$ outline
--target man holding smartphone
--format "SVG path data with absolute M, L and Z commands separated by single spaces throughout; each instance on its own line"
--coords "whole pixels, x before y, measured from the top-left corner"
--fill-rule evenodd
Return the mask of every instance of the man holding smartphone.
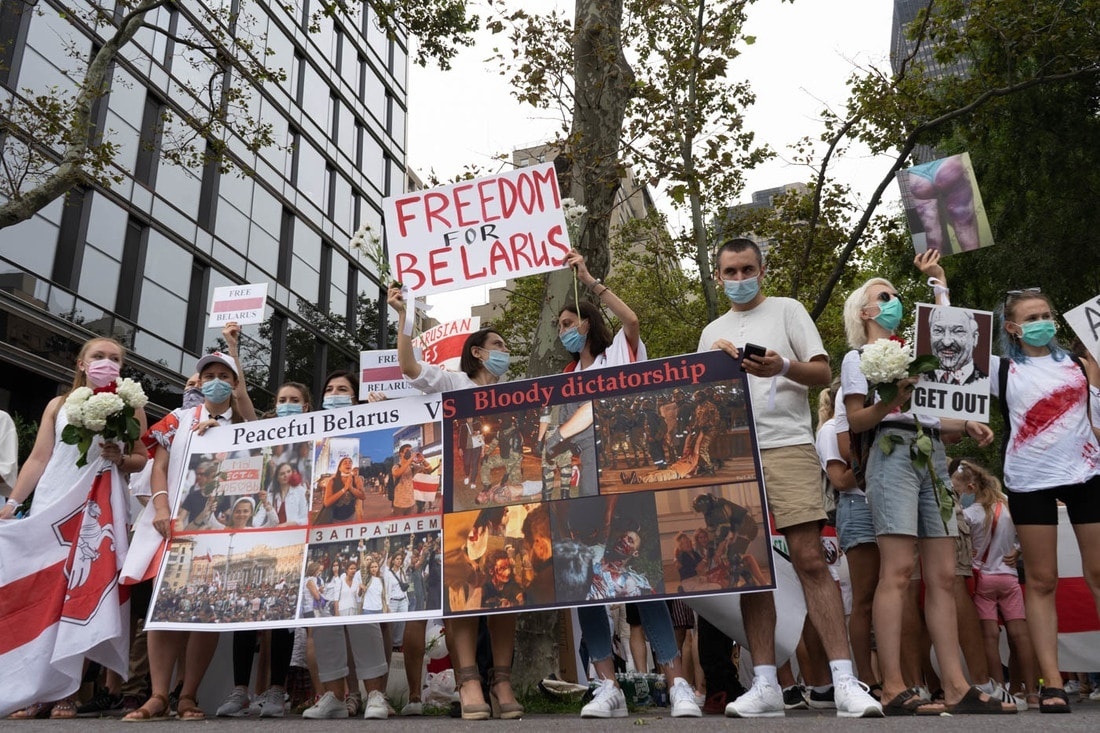
M 741 362 L 749 377 L 754 417 L 770 511 L 789 546 L 791 561 L 803 586 L 809 616 L 829 656 L 838 717 L 881 717 L 883 708 L 853 674 L 841 596 L 824 560 L 819 534 L 826 516 L 822 506 L 820 466 L 814 445 L 808 396 L 808 387 L 829 385 L 832 376 L 826 351 L 812 319 L 798 300 L 765 296 L 759 287 L 765 271 L 759 247 L 749 239 L 733 239 L 721 245 L 716 256 L 715 277 L 731 302 L 731 309 L 703 329 L 697 350 L 722 349 Z M 783 717 L 784 701 L 776 673 L 775 644 L 776 611 L 772 593 L 742 594 L 741 609 L 755 669 L 752 689 L 725 707 L 728 717 Z

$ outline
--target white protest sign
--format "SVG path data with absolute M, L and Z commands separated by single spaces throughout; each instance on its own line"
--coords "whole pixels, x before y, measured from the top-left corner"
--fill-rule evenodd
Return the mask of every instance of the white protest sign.
M 1064 314 L 1065 320 L 1095 359 L 1100 360 L 1100 296 L 1096 296 Z
M 918 304 L 916 324 L 917 355 L 933 354 L 940 360 L 940 368 L 922 375 L 913 392 L 911 407 L 913 414 L 988 422 L 990 407 L 990 382 L 989 377 L 992 330 L 992 313 L 955 307 Z
M 232 495 L 253 494 L 259 492 L 262 488 L 262 481 L 263 455 L 244 458 L 228 459 L 221 462 L 219 470 L 219 477 L 217 493 L 221 495 Z
M 390 398 L 419 393 L 415 388 L 411 387 L 405 379 L 398 362 L 397 349 L 360 351 L 360 374 L 359 399 L 365 402 L 370 392 L 381 392 Z
M 267 282 L 262 284 L 236 285 L 215 288 L 207 327 L 220 327 L 229 322 L 236 322 L 241 325 L 259 323 L 263 322 L 268 286 Z
M 394 278 L 403 284 L 412 296 L 456 290 L 490 282 L 561 269 L 570 246 L 556 173 L 552 162 L 463 182 L 387 198 L 383 201 L 389 262 Z
M 480 317 L 474 316 L 469 318 L 461 319 L 438 325 L 430 329 L 413 339 L 413 345 L 422 351 L 425 361 L 453 371 L 459 371 L 462 348 L 468 336 L 481 328 Z

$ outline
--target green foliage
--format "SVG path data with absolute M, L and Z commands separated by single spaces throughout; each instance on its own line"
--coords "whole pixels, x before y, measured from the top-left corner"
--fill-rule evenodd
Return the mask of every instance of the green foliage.
M 18 459 L 21 466 L 26 461 L 30 454 L 37 436 L 39 426 L 38 421 L 32 419 L 28 419 L 13 411 L 10 415 L 15 426 L 18 444 Z

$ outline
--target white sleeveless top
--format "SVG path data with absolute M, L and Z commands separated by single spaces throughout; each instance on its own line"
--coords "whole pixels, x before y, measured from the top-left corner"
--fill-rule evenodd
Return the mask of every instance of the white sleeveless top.
M 88 452 L 87 464 L 79 469 L 76 465 L 79 455 L 79 446 L 64 443 L 61 438 L 62 432 L 68 423 L 63 402 L 55 418 L 55 442 L 51 456 L 36 487 L 30 510 L 31 514 L 52 505 L 81 482 L 90 473 L 97 471 L 101 458 L 100 438 L 94 438 Z

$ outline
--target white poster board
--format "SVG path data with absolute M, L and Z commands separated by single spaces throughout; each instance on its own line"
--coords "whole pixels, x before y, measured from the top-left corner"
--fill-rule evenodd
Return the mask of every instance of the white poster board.
M 360 401 L 366 401 L 370 392 L 380 392 L 391 398 L 420 393 L 406 381 L 399 365 L 396 349 L 360 351 L 360 373 L 359 396 Z
M 1065 320 L 1095 359 L 1100 360 L 1100 296 L 1096 296 L 1064 314 Z
M 240 325 L 263 323 L 268 286 L 267 282 L 262 284 L 237 285 L 214 288 L 208 324 L 208 328 L 221 327 L 227 323 L 235 321 Z
M 990 407 L 990 381 L 989 377 L 992 329 L 992 313 L 955 307 L 918 304 L 916 324 L 917 355 L 933 354 L 940 359 L 941 368 L 924 374 L 914 389 L 911 405 L 911 412 L 922 415 L 988 422 Z
M 414 297 L 560 269 L 570 245 L 554 164 L 546 163 L 477 179 L 386 198 L 383 203 L 389 264 L 393 277 L 407 288 Z

